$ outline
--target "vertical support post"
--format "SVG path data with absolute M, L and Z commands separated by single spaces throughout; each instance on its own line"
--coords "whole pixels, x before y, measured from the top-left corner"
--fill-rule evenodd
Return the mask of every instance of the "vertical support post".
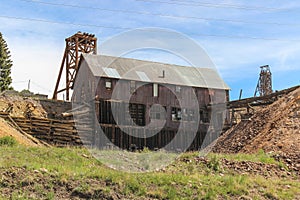
M 69 63 L 69 57 L 70 51 L 68 42 L 66 39 L 66 51 L 68 52 L 66 58 L 66 64 L 67 62 L 66 67 L 66 100 L 69 100 L 69 75 L 70 71 L 69 73 L 70 67 L 68 66 L 71 66 L 67 63 Z
M 243 90 L 241 89 L 240 88 L 239 100 L 241 100 L 242 96 L 242 94 Z
M 29 78 L 28 85 L 28 91 L 30 91 L 30 80 Z

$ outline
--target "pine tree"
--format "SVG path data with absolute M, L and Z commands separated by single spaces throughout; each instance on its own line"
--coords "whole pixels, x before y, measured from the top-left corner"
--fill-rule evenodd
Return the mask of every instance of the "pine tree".
M 11 74 L 12 61 L 10 58 L 10 52 L 8 48 L 7 44 L 3 37 L 1 31 L 0 34 L 0 92 L 7 90 L 11 90 L 12 89 L 11 85 L 12 81 Z

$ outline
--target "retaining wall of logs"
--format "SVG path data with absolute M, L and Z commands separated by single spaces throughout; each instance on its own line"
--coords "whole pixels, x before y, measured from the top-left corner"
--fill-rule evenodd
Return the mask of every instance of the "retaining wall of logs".
M 31 135 L 36 138 L 48 143 L 49 144 L 57 146 L 64 146 L 68 145 L 71 146 L 75 146 L 82 145 L 82 143 L 76 129 L 74 120 L 61 120 L 42 118 L 33 117 L 29 119 L 22 117 L 11 117 L 9 118 L 15 122 L 13 125 L 25 132 Z M 8 119 L 8 113 L 0 113 L 0 117 Z
M 82 144 L 79 136 L 75 127 L 75 124 L 73 120 L 58 120 L 42 118 L 34 118 L 34 117 L 30 119 L 20 118 L 15 118 L 17 117 L 13 118 L 13 119 L 23 131 L 33 136 L 50 144 L 56 145 L 57 146 L 64 145 L 68 145 L 72 146 L 76 145 L 80 145 Z

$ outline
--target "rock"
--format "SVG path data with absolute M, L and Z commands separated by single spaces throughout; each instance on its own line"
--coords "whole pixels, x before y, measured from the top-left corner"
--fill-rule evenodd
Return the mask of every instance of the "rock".
M 254 108 L 254 113 L 251 117 L 252 121 L 242 121 L 238 123 L 221 135 L 213 149 L 214 152 L 221 153 L 236 153 L 240 152 L 247 153 L 252 153 L 257 152 L 258 149 L 263 149 L 266 151 L 271 151 L 276 152 L 281 151 L 289 154 L 294 152 L 300 150 L 300 139 L 299 135 L 294 133 L 300 132 L 300 120 L 295 120 L 296 118 L 290 118 L 291 114 L 294 116 L 300 114 L 300 110 L 295 110 L 299 107 L 296 102 L 297 102 L 299 97 L 294 95 L 296 92 L 300 93 L 300 88 L 296 88 L 294 91 L 284 94 L 270 105 L 258 107 Z M 245 110 L 241 109 L 241 114 L 245 114 L 246 108 Z M 294 162 L 292 158 L 292 162 Z
M 82 154 L 83 157 L 88 158 L 89 158 L 89 156 L 85 154 Z
M 48 173 L 48 170 L 44 168 L 40 168 L 40 171 L 44 173 Z
M 242 200 L 252 200 L 252 198 L 248 196 L 242 195 L 244 196 L 241 196 L 237 199 Z

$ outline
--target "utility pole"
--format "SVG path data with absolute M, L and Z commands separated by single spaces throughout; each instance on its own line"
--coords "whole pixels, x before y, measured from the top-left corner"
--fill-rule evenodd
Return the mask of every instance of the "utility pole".
M 28 85 L 28 91 L 30 91 L 30 80 L 29 78 Z
M 239 100 L 241 100 L 242 96 L 243 89 L 240 89 Z

